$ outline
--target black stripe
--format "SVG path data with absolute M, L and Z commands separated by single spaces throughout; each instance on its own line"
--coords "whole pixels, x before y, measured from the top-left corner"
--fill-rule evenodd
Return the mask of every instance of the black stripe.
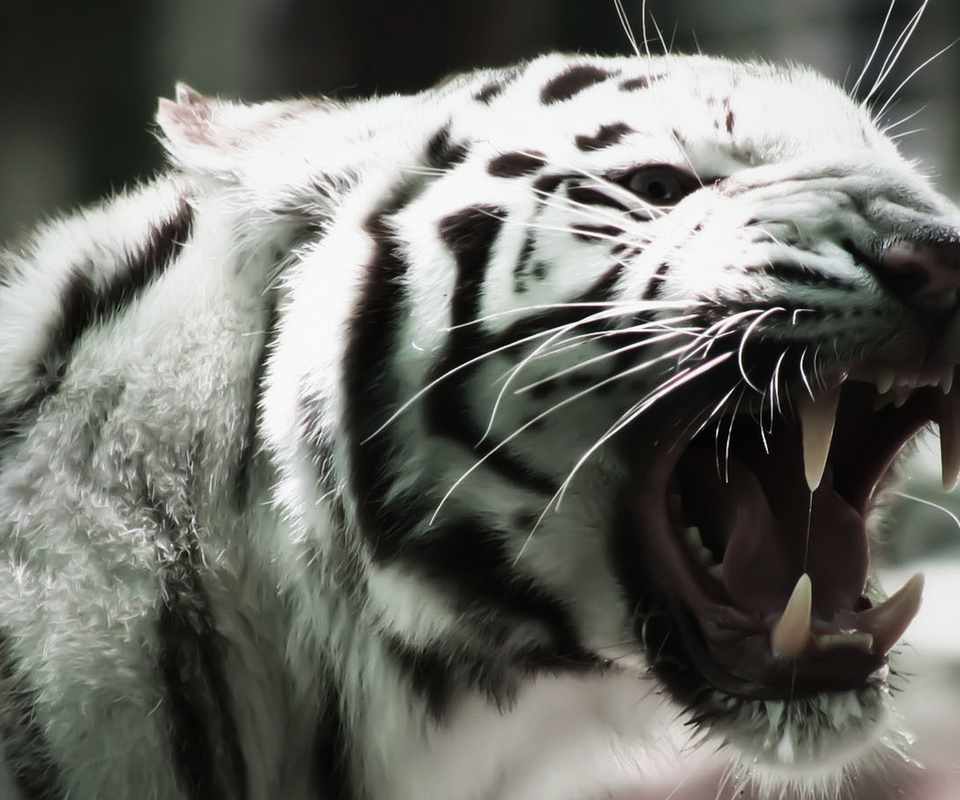
M 567 196 L 574 202 L 585 205 L 608 207 L 621 211 L 629 212 L 630 208 L 620 199 L 611 195 L 599 188 L 588 187 L 580 185 L 570 185 L 567 189 Z
M 374 244 L 374 252 L 364 272 L 361 287 L 348 324 L 347 340 L 342 363 L 344 389 L 347 398 L 344 420 L 349 452 L 349 482 L 356 502 L 361 534 L 367 542 L 374 560 L 385 557 L 379 544 L 384 540 L 402 540 L 413 527 L 429 513 L 422 499 L 396 498 L 390 504 L 384 501 L 391 488 L 391 461 L 396 448 L 393 427 L 379 430 L 399 403 L 399 386 L 393 367 L 397 335 L 408 299 L 404 283 L 407 265 L 399 256 L 399 246 L 390 222 L 391 216 L 405 206 L 417 192 L 424 178 L 412 177 L 396 186 L 382 206 L 365 221 L 364 228 Z M 440 162 L 450 137 L 448 125 L 440 129 L 426 146 L 424 161 Z M 316 405 L 322 401 L 305 396 L 300 399 L 300 428 L 312 431 L 311 416 L 323 410 Z M 322 466 L 329 463 L 329 443 L 310 442 L 320 458 L 321 481 L 330 476 Z
M 51 331 L 50 338 L 55 357 L 62 360 L 83 333 L 92 325 L 105 323 L 132 301 L 171 264 L 189 238 L 193 223 L 192 207 L 182 199 L 173 217 L 152 229 L 143 248 L 101 287 L 95 286 L 89 274 L 90 268 L 85 265 L 75 267 L 62 293 L 60 319 Z
M 164 684 L 170 728 L 170 745 L 181 787 L 191 800 L 240 800 L 246 797 L 246 768 L 232 711 L 223 663 L 223 643 L 217 630 L 201 576 L 201 559 L 199 539 L 193 522 L 179 523 L 157 508 L 162 601 L 157 626 L 160 650 L 158 666 Z
M 391 489 L 391 460 L 395 450 L 393 426 L 377 432 L 398 403 L 399 388 L 393 365 L 397 335 L 408 300 L 404 282 L 407 265 L 398 255 L 398 246 L 388 220 L 390 215 L 404 206 L 415 187 L 401 184 L 387 204 L 367 221 L 365 227 L 375 244 L 374 253 L 365 270 L 361 288 L 351 316 L 342 365 L 346 398 L 344 424 L 349 444 L 349 480 L 356 500 L 361 532 L 368 544 L 374 559 L 388 558 L 391 548 L 383 549 L 384 542 L 401 542 L 407 534 L 428 512 L 423 502 L 398 500 L 389 504 L 384 499 Z
M 506 211 L 488 206 L 473 206 L 464 209 L 443 219 L 440 224 L 440 236 L 457 261 L 457 277 L 451 303 L 451 331 L 442 356 L 431 371 L 430 380 L 436 380 L 485 352 L 489 350 L 489 338 L 475 321 L 480 313 L 483 284 L 490 252 L 499 234 Z M 483 442 L 483 430 L 474 418 L 466 399 L 476 368 L 464 368 L 441 380 L 426 398 L 426 423 L 430 433 L 447 436 L 486 457 L 486 465 L 512 481 L 540 492 L 555 493 L 556 487 L 552 479 L 536 473 L 525 464 L 512 457 L 506 447 L 495 448 L 495 443 Z
M 266 325 L 257 360 L 251 378 L 251 397 L 248 412 L 247 425 L 237 463 L 234 485 L 234 494 L 235 508 L 241 510 L 249 499 L 251 484 L 250 477 L 253 461 L 257 451 L 257 431 L 261 402 L 265 386 L 265 378 L 267 363 L 278 334 L 279 316 L 276 299 L 271 296 Z
M 575 144 L 581 151 L 593 151 L 602 149 L 619 143 L 625 136 L 634 131 L 627 123 L 619 122 L 600 126 L 595 134 L 591 136 L 579 135 L 575 137 Z
M 489 644 L 483 647 L 459 651 L 451 647 L 414 649 L 395 639 L 389 642 L 390 651 L 396 657 L 415 690 L 425 698 L 430 713 L 441 718 L 453 691 L 459 686 L 469 685 L 484 692 L 491 701 L 502 704 L 508 700 L 512 685 L 509 667 L 521 668 L 525 674 L 581 670 L 598 664 L 597 658 L 583 650 L 564 604 L 532 579 L 516 572 L 513 559 L 503 542 L 505 536 L 476 520 L 466 519 L 444 526 L 426 537 L 405 543 L 404 555 L 419 573 L 449 588 L 460 599 L 459 616 Z M 510 638 L 518 620 L 538 620 L 550 632 L 551 642 L 531 644 L 526 650 L 503 650 L 499 647 Z
M 193 223 L 193 210 L 183 198 L 173 216 L 167 221 L 152 229 L 143 248 L 101 288 L 95 287 L 89 276 L 90 264 L 75 266 L 61 292 L 60 315 L 49 332 L 50 348 L 39 357 L 34 367 L 37 388 L 25 401 L 0 413 L 0 451 L 30 422 L 43 400 L 57 392 L 64 375 L 71 350 L 87 328 L 94 324 L 104 324 L 147 287 L 174 259 L 189 237 Z
M 634 91 L 646 89 L 652 84 L 664 79 L 666 76 L 663 74 L 654 74 L 628 79 L 620 83 L 619 88 L 624 91 Z
M 533 229 L 526 231 L 523 244 L 519 255 L 513 269 L 513 290 L 517 293 L 522 293 L 526 291 L 528 287 L 527 279 L 530 271 L 528 268 L 536 241 Z
M 541 89 L 540 102 L 548 105 L 570 99 L 580 92 L 616 74 L 596 66 L 588 64 L 584 64 L 571 67 L 553 78 Z
M 671 265 L 667 262 L 662 262 L 657 268 L 648 282 L 645 290 L 642 296 L 642 300 L 654 300 L 660 297 L 663 290 L 663 284 L 670 269 Z
M 597 225 L 581 223 L 575 223 L 570 226 L 573 231 L 576 238 L 587 241 L 596 242 L 608 242 L 612 239 L 623 235 L 624 231 L 620 228 L 612 225 Z
M 545 197 L 554 193 L 559 186 L 563 183 L 565 177 L 561 175 L 543 175 L 536 179 L 533 184 L 534 192 L 541 197 Z
M 321 718 L 317 731 L 314 767 L 314 781 L 320 792 L 318 800 L 361 800 L 361 793 L 354 785 L 350 774 L 348 730 L 343 718 L 341 695 L 337 687 L 335 677 L 330 675 L 325 679 L 328 688 L 321 710 Z
M 488 105 L 496 98 L 500 96 L 523 72 L 522 68 L 514 68 L 503 73 L 501 78 L 497 80 L 492 80 L 484 85 L 473 95 L 473 99 L 478 102 Z
M 34 691 L 20 670 L 6 634 L 0 632 L 0 735 L 4 757 L 12 779 L 25 800 L 65 800 L 68 794 L 63 790 L 58 766 L 51 755 L 37 707 Z
M 821 288 L 828 288 L 848 292 L 859 291 L 860 287 L 842 278 L 825 274 L 816 269 L 792 262 L 777 261 L 772 263 L 754 264 L 736 268 L 737 272 L 741 274 L 759 274 L 776 278 L 788 283 Z
M 576 322 L 591 313 L 591 309 L 578 308 L 577 304 L 606 302 L 613 299 L 616 287 L 625 269 L 622 264 L 616 264 L 597 279 L 592 286 L 576 297 L 569 300 L 570 305 L 526 317 L 510 325 L 492 339 L 488 345 L 492 348 L 507 347 L 532 335 Z M 600 331 L 610 326 L 608 322 L 598 322 L 576 328 L 578 332 Z
M 426 166 L 438 170 L 444 170 L 463 162 L 469 154 L 469 147 L 463 143 L 454 143 L 451 139 L 450 124 L 448 123 L 435 134 L 428 142 L 424 156 Z
M 512 178 L 521 177 L 535 172 L 545 164 L 545 154 L 535 151 L 511 152 L 501 154 L 491 160 L 488 165 L 488 172 L 491 176 Z

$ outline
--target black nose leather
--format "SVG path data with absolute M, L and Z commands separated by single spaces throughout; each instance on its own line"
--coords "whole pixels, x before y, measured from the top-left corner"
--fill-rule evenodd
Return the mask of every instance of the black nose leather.
M 960 289 L 960 244 L 955 242 L 941 243 L 931 243 L 903 240 L 890 246 L 879 255 L 879 277 L 889 291 L 907 305 L 921 312 L 938 316 L 946 314 L 955 309 Z

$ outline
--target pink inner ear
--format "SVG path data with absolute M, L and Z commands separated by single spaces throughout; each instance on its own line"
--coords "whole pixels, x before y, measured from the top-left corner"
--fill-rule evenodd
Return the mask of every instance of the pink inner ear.
M 159 102 L 156 118 L 158 124 L 175 151 L 178 145 L 187 144 L 194 146 L 216 144 L 211 137 L 213 114 L 208 102 L 198 94 L 191 91 L 191 103 L 185 105 L 162 97 Z M 178 101 L 181 95 L 178 88 Z
M 175 86 L 176 102 L 181 105 L 208 105 L 208 101 L 198 92 L 186 84 L 179 82 Z

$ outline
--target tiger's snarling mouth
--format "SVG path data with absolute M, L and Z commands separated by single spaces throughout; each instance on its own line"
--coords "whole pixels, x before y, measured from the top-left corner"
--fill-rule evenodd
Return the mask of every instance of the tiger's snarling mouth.
M 643 532 L 647 569 L 661 587 L 682 646 L 670 641 L 670 651 L 721 691 L 744 698 L 778 699 L 861 687 L 885 678 L 887 656 L 918 612 L 923 580 L 919 574 L 887 600 L 870 577 L 870 548 L 867 522 L 877 494 L 902 448 L 932 421 L 940 426 L 945 484 L 955 484 L 960 462 L 958 395 L 952 391 L 953 367 L 920 372 L 879 366 L 852 368 L 836 376 L 828 390 L 796 387 L 784 412 L 729 415 L 706 429 L 660 440 L 654 459 L 643 470 L 633 512 Z

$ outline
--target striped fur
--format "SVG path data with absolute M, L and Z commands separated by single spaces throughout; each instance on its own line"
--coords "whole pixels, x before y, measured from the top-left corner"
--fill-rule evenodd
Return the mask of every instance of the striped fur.
M 419 95 L 348 103 L 320 100 L 246 106 L 205 99 L 182 87 L 157 116 L 173 163 L 169 176 L 47 227 L 2 256 L 0 300 L 0 724 L 9 774 L 23 800 L 164 800 L 574 798 L 636 792 L 676 713 L 686 712 L 764 771 L 793 768 L 765 733 L 772 714 L 762 701 L 730 699 L 672 660 L 674 644 L 650 564 L 627 511 L 635 462 L 649 458 L 663 431 L 696 426 L 781 370 L 803 371 L 802 353 L 828 340 L 837 352 L 862 352 L 912 321 L 834 235 L 901 238 L 921 226 L 956 230 L 957 214 L 906 164 L 864 111 L 811 72 L 699 58 L 619 59 L 551 55 L 514 68 L 459 76 Z M 891 743 L 885 685 L 796 702 L 798 763 L 839 754 L 804 786 L 828 788 Z M 637 192 L 673 191 L 673 173 L 641 172 L 656 166 L 696 178 L 670 213 Z

